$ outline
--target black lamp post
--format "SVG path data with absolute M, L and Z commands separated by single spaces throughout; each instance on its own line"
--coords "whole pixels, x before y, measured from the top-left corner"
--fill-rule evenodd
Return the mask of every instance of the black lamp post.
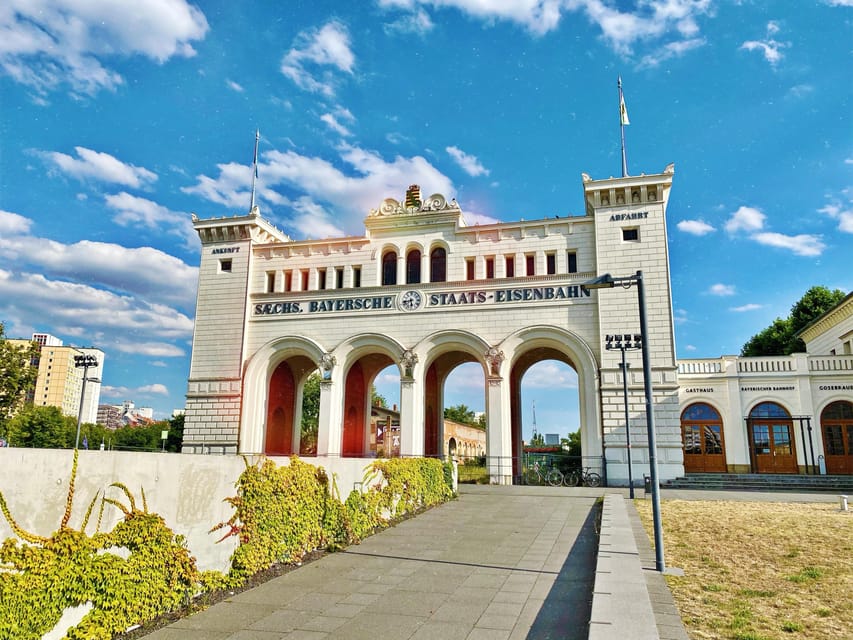
M 639 334 L 618 334 L 605 336 L 605 346 L 606 350 L 621 350 L 621 366 L 623 378 L 623 388 L 627 454 L 629 496 L 631 500 L 635 498 L 633 483 L 631 442 L 629 419 L 628 390 L 627 379 L 627 375 L 630 364 L 626 362 L 626 350 L 636 350 L 642 348 L 642 336 Z
M 656 431 L 654 423 L 653 396 L 648 338 L 648 328 L 644 288 L 643 272 L 639 269 L 634 275 L 625 277 L 616 277 L 606 274 L 584 284 L 585 289 L 597 289 L 612 288 L 618 285 L 628 288 L 633 284 L 637 285 L 640 328 L 642 344 L 642 356 L 644 379 L 646 418 L 648 435 L 649 460 L 656 558 L 656 571 L 665 572 L 664 551 L 660 509 L 660 496 L 657 463 Z
M 76 434 L 75 441 L 75 450 L 79 448 L 79 443 L 81 423 L 84 403 L 86 384 L 90 379 L 88 377 L 88 369 L 98 367 L 98 362 L 94 355 L 83 354 L 74 356 L 74 363 L 76 368 L 83 368 L 83 380 L 80 403 L 78 413 Z M 95 378 L 91 379 L 94 382 L 100 382 Z

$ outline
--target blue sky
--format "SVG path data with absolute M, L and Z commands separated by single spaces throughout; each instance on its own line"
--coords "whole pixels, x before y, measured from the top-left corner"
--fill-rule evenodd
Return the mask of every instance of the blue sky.
M 508 220 L 583 213 L 581 171 L 600 179 L 621 173 L 616 79 L 621 73 L 631 125 L 626 128 L 629 173 L 657 173 L 672 161 L 676 168 L 668 219 L 678 355 L 685 358 L 737 353 L 746 339 L 781 315 L 813 284 L 851 290 L 850 251 L 853 247 L 852 0 L 793 2 L 686 0 L 377 0 L 368 2 L 188 3 L 178 0 L 6 0 L 0 11 L 0 318 L 13 338 L 48 331 L 70 344 L 99 347 L 107 353 L 102 400 L 152 406 L 160 418 L 183 406 L 191 345 L 199 248 L 189 218 L 230 215 L 248 210 L 254 131 L 261 130 L 258 202 L 263 215 L 296 238 L 362 233 L 366 211 L 413 183 L 457 199 L 469 220 Z M 525 432 L 530 430 L 534 400 L 540 432 L 564 432 L 578 421 L 562 405 L 573 376 L 546 363 L 530 374 L 525 395 Z M 465 404 L 482 410 L 482 386 Z

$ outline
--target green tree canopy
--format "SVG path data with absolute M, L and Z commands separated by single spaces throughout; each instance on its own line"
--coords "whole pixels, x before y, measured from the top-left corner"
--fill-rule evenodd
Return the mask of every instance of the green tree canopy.
M 485 415 L 478 416 L 476 412 L 471 409 L 464 404 L 461 404 L 449 407 L 445 407 L 444 412 L 444 418 L 459 423 L 481 428 L 485 428 Z
M 744 345 L 741 351 L 741 356 L 758 356 L 789 355 L 793 353 L 805 352 L 805 344 L 796 334 L 807 326 L 818 317 L 842 301 L 846 294 L 839 289 L 831 290 L 822 286 L 813 286 L 792 306 L 790 315 L 786 318 L 776 318 L 771 325 L 749 339 Z
M 38 357 L 40 351 L 37 343 L 31 342 L 26 346 L 18 346 L 9 341 L 5 334 L 5 325 L 0 321 L 0 426 L 23 405 L 26 393 L 35 383 L 38 372 L 37 367 L 32 365 L 33 360 Z

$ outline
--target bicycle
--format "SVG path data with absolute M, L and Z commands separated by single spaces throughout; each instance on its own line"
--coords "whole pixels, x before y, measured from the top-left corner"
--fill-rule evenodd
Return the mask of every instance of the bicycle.
M 580 484 L 587 487 L 599 487 L 601 484 L 601 477 L 598 473 L 588 470 L 591 468 L 587 467 L 582 469 L 577 469 L 569 473 L 564 476 L 564 485 L 571 487 L 575 487 Z
M 560 486 L 564 480 L 563 474 L 557 468 L 549 468 L 542 466 L 536 461 L 533 465 L 528 467 L 525 473 L 525 483 L 529 485 L 543 485 L 547 484 L 551 486 Z

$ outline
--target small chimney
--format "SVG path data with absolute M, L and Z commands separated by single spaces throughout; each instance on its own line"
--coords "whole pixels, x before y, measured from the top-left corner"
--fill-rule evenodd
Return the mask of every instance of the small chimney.
M 414 184 L 409 186 L 406 192 L 405 203 L 405 208 L 420 208 L 422 202 L 420 194 L 420 189 L 419 185 Z

